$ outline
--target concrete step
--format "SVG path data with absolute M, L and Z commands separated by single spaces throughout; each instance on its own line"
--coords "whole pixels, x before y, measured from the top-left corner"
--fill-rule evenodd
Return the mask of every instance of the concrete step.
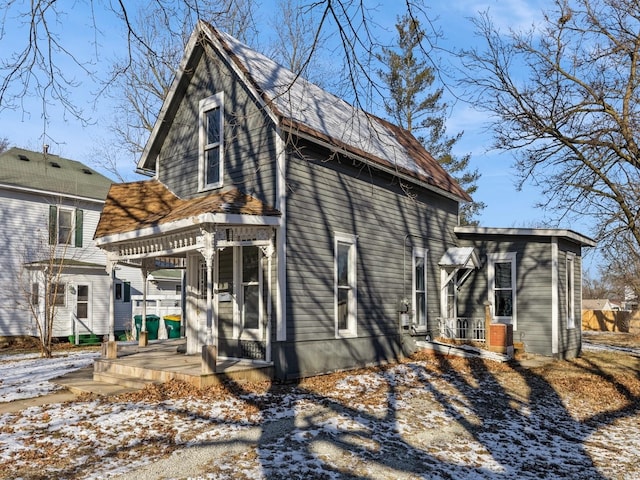
M 133 391 L 137 389 L 121 385 L 94 380 L 93 375 L 93 366 L 89 366 L 66 374 L 60 377 L 51 380 L 52 382 L 64 388 L 75 395 L 88 394 L 103 396 L 110 396 Z
M 94 371 L 93 376 L 94 381 L 138 390 L 142 389 L 151 384 L 160 383 L 157 381 L 111 372 L 98 372 Z

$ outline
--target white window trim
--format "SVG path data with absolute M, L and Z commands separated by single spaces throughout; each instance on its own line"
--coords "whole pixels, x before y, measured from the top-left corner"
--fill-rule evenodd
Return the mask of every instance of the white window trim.
M 87 317 L 81 321 L 85 323 L 88 327 L 92 325 L 92 287 L 90 283 L 85 282 L 81 282 L 75 285 L 76 294 L 74 295 L 75 303 L 75 314 L 77 314 L 77 308 L 79 303 L 82 303 L 79 299 L 79 286 L 87 286 L 87 300 L 83 302 L 87 304 Z M 80 320 L 80 317 L 77 318 Z
M 199 191 L 203 191 L 223 187 L 224 159 L 224 92 L 220 92 L 212 96 L 199 101 L 199 186 Z M 219 150 L 219 181 L 211 184 L 206 183 L 207 170 L 205 149 L 206 145 L 207 134 L 205 118 L 205 113 L 215 108 L 220 108 L 220 141 L 218 146 Z
M 335 338 L 352 338 L 357 337 L 357 236 L 348 234 L 338 233 L 334 233 L 334 312 Z M 338 329 L 338 248 L 339 244 L 346 244 L 350 245 L 349 252 L 349 264 L 348 279 L 352 294 L 349 299 L 348 310 L 347 329 Z
M 428 304 L 427 263 L 428 249 L 418 248 L 414 248 L 412 255 L 412 298 L 414 314 L 414 326 L 417 332 L 426 332 L 428 320 L 427 316 Z M 423 271 L 424 279 L 423 279 L 425 298 L 425 314 L 424 323 L 420 324 L 417 315 L 417 309 L 418 301 L 417 303 L 416 274 L 416 258 L 422 258 L 424 267 Z
M 56 245 L 62 247 L 75 247 L 75 232 L 76 228 L 75 215 L 75 209 L 59 206 L 56 212 Z M 68 213 L 70 217 L 70 232 L 66 242 L 61 242 L 60 240 L 61 222 L 60 218 L 63 213 Z
M 235 294 L 237 300 L 234 304 L 234 337 L 246 340 L 263 341 L 264 306 L 263 291 L 263 272 L 262 265 L 263 253 L 261 248 L 257 247 L 258 255 L 258 288 L 259 292 L 258 315 L 258 329 L 244 328 L 244 287 L 246 282 L 243 282 L 242 276 L 243 268 L 242 263 L 243 259 L 242 252 L 243 247 L 235 246 L 233 251 L 234 273 L 234 283 L 237 287 Z
M 566 264 L 565 293 L 566 297 L 567 313 L 567 329 L 576 329 L 575 318 L 575 294 L 576 290 L 575 279 L 575 254 L 567 251 Z M 571 283 L 568 281 L 570 276 Z M 570 292 L 569 285 L 571 285 L 571 290 Z
M 55 308 L 67 308 L 69 302 L 68 301 L 69 283 L 62 281 L 53 281 L 48 284 L 49 292 L 47 295 L 50 303 L 51 299 L 51 293 L 52 295 L 51 288 L 56 284 L 60 285 L 64 288 L 63 299 L 63 303 L 59 304 L 55 304 Z
M 492 310 L 492 321 L 495 323 L 501 323 L 512 324 L 514 330 L 517 330 L 517 288 L 516 265 L 516 252 L 508 252 L 504 253 L 487 254 L 488 264 L 488 301 L 490 302 Z M 494 304 L 495 274 L 495 263 L 506 263 L 511 262 L 512 294 L 513 303 L 512 308 L 513 316 L 495 316 L 496 309 Z

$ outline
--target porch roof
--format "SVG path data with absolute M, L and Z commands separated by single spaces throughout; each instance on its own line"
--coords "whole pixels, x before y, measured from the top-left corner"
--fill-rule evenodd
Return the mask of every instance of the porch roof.
M 181 199 L 171 192 L 165 185 L 155 179 L 130 183 L 114 184 L 110 188 L 94 237 L 96 239 L 156 226 L 190 218 L 209 213 L 214 214 L 227 214 L 276 217 L 281 214 L 277 209 L 270 207 L 254 197 L 233 189 L 187 200 Z
M 439 266 L 446 266 L 458 268 L 466 268 L 473 269 L 479 267 L 479 262 L 477 256 L 473 247 L 450 247 L 439 261 Z

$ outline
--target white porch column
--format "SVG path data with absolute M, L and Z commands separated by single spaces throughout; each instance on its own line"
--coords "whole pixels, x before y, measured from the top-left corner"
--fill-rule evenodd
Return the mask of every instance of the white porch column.
M 112 259 L 107 259 L 106 266 L 106 270 L 110 277 L 109 288 L 109 302 L 108 321 L 109 341 L 111 342 L 115 341 L 115 276 L 117 261 Z
M 199 251 L 205 260 L 206 266 L 206 337 L 205 344 L 211 346 L 215 345 L 213 322 L 213 285 L 214 281 L 213 276 L 213 270 L 215 262 L 215 249 L 214 245 L 215 241 L 213 232 L 202 230 L 203 240 L 203 247 L 199 249 Z
M 143 279 L 143 292 L 142 307 L 141 330 L 138 337 L 139 339 L 139 346 L 147 346 L 148 342 L 148 335 L 146 323 L 147 309 L 147 290 L 148 276 L 150 268 L 156 261 L 152 259 L 144 259 L 142 262 L 142 266 L 141 271 Z
M 272 259 L 274 251 L 273 243 L 272 243 L 266 247 L 261 247 L 264 257 L 267 261 L 267 310 L 265 334 L 265 361 L 270 362 L 272 353 L 271 350 L 272 309 L 272 304 L 273 300 L 272 291 Z
M 115 276 L 117 261 L 108 254 L 106 264 L 106 270 L 110 277 L 109 286 L 109 300 L 108 323 L 108 341 L 105 349 L 105 344 L 103 344 L 103 356 L 110 359 L 117 358 L 117 344 L 115 340 L 115 291 L 114 287 L 115 283 Z M 76 342 L 78 338 L 78 334 L 76 331 Z

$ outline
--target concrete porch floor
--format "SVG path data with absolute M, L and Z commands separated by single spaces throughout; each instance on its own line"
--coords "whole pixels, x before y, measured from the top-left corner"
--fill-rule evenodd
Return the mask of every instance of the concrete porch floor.
M 118 342 L 117 359 L 108 359 L 103 357 L 95 360 L 93 375 L 95 381 L 115 384 L 132 388 L 143 388 L 146 384 L 167 382 L 172 379 L 184 381 L 200 388 L 221 383 L 224 380 L 255 382 L 273 379 L 273 364 L 268 362 L 245 359 L 233 359 L 217 358 L 215 373 L 211 374 L 202 373 L 202 355 L 188 355 L 181 353 L 186 347 L 186 339 L 171 339 L 166 340 L 151 341 L 146 347 L 140 347 L 137 342 Z

